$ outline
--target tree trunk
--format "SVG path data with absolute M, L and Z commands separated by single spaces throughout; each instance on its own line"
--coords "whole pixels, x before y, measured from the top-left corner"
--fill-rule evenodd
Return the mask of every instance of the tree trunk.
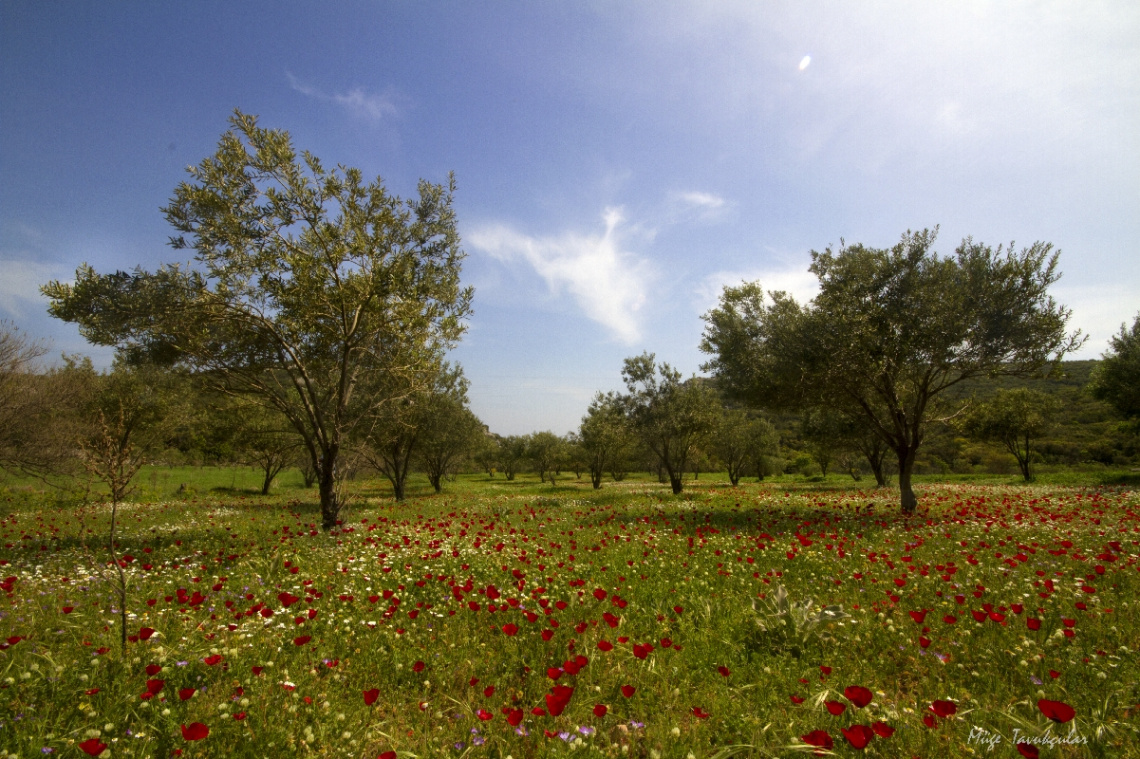
M 439 473 L 433 473 L 429 475 L 429 480 L 434 489 L 437 494 L 442 492 L 442 488 L 441 481 L 443 476 Z
M 901 509 L 904 514 L 913 514 L 917 508 L 918 500 L 912 488 L 911 480 L 916 454 L 916 448 L 905 448 L 898 452 L 899 464 L 899 480 L 901 503 Z
M 1025 481 L 1027 482 L 1031 481 L 1030 460 L 1030 442 L 1029 435 L 1026 433 L 1025 440 L 1024 459 L 1019 455 L 1018 457 L 1021 470 Z
M 336 489 L 336 452 L 326 452 L 324 456 L 318 465 L 318 483 L 322 521 L 322 529 L 326 531 L 333 529 L 338 523 L 341 504 Z

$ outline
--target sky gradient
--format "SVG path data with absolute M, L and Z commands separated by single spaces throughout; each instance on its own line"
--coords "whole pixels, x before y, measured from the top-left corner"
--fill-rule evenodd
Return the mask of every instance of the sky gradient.
M 60 352 L 85 353 L 105 367 L 111 354 L 86 345 L 73 327 L 48 318 L 37 287 L 52 279 L 70 279 L 82 261 L 102 272 L 186 259 L 165 243 L 171 232 L 160 212 L 189 166 L 212 154 L 234 108 L 258 115 L 262 126 L 289 130 L 297 148 L 383 178 L 391 192 L 412 195 L 420 178 L 440 183 L 454 170 L 466 283 L 476 287 L 471 328 L 454 355 L 471 381 L 472 408 L 494 431 L 505 434 L 576 429 L 594 392 L 619 388 L 622 359 L 649 351 L 688 374 L 700 372 L 702 319 L 725 285 L 749 280 L 811 298 L 810 252 L 847 241 L 888 248 L 907 230 L 941 225 L 937 251 L 950 254 L 967 235 L 987 244 L 1049 242 L 1061 250 L 1062 278 L 1053 291 L 1089 339 L 1077 358 L 1096 358 L 1140 306 L 1140 6 L 1132 2 L 1030 3 L 451 3 L 341 2 L 49 3 L 6 0 L 0 7 L 0 316 Z

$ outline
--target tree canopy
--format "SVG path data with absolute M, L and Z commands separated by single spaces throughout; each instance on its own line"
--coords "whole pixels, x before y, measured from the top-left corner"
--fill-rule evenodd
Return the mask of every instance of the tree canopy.
M 463 334 L 473 292 L 459 284 L 462 251 L 452 204 L 454 178 L 446 186 L 420 181 L 416 198 L 404 200 L 388 192 L 379 178 L 367 184 L 358 169 L 341 166 L 330 171 L 308 151 L 297 155 L 287 132 L 260 128 L 255 117 L 237 111 L 215 154 L 189 170 L 190 180 L 179 185 L 163 213 L 178 233 L 170 241 L 175 249 L 193 249 L 194 263 L 100 275 L 85 264 L 77 270 L 74 284 L 51 282 L 43 288 L 53 316 L 79 325 L 82 334 L 92 343 L 117 346 L 122 356 L 184 366 L 222 390 L 254 398 L 283 414 L 300 436 L 318 476 L 323 528 L 335 526 L 341 508 L 336 464 L 352 438 L 382 406 L 430 384 L 446 352 Z
M 683 488 L 682 476 L 697 449 L 715 429 L 720 412 L 719 399 L 711 389 L 695 379 L 682 383 L 680 372 L 666 363 L 656 364 L 654 353 L 625 359 L 622 375 L 628 391 L 622 398 L 631 426 L 667 473 L 673 493 L 681 493 Z
M 1110 339 L 1110 351 L 1106 353 L 1092 380 L 1092 392 L 1095 397 L 1108 403 L 1121 416 L 1127 419 L 1140 419 L 1140 313 L 1138 313 L 1131 329 L 1122 324 L 1119 334 Z
M 974 376 L 1025 375 L 1040 372 L 1083 343 L 1080 334 L 1064 331 L 1071 312 L 1054 301 L 1047 290 L 1058 278 L 1058 253 L 1043 241 L 1018 251 L 1013 246 L 993 248 L 966 238 L 951 256 L 940 256 L 932 250 L 937 231 L 907 232 L 893 248 L 877 249 L 858 244 L 812 253 L 811 271 L 819 279 L 820 293 L 809 303 L 801 305 L 785 292 L 764 293 L 758 282 L 726 288 L 717 307 L 705 315 L 706 326 L 701 349 L 714 356 L 705 366 L 728 392 L 757 405 L 826 406 L 863 421 L 898 457 L 902 509 L 910 513 L 918 504 L 910 482 L 915 456 L 931 421 L 948 418 L 957 411 L 940 402 L 946 389 Z
M 1023 388 L 1011 390 L 999 390 L 991 399 L 973 406 L 963 418 L 962 426 L 967 433 L 979 439 L 999 444 L 1015 457 L 1024 480 L 1031 481 L 1031 442 L 1041 437 L 1052 424 L 1053 418 L 1060 404 L 1058 399 L 1043 393 Z

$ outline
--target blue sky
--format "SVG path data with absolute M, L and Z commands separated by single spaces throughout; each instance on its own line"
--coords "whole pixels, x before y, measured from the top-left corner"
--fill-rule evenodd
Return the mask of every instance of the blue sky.
M 966 235 L 991 244 L 1049 241 L 1062 251 L 1056 295 L 1090 339 L 1078 357 L 1099 357 L 1113 333 L 1140 310 L 1140 10 L 1135 2 L 1001 3 L 659 2 L 536 3 L 342 2 L 49 3 L 6 0 L 0 6 L 0 315 L 60 351 L 110 358 L 86 345 L 74 329 L 48 318 L 37 287 L 89 261 L 99 272 L 184 259 L 165 244 L 170 232 L 159 211 L 190 166 L 212 153 L 234 107 L 260 116 L 261 125 L 289 130 L 298 148 L 383 178 L 392 192 L 412 195 L 419 177 L 441 182 L 454 170 L 467 282 L 477 290 L 469 333 L 454 354 L 471 380 L 472 407 L 496 433 L 574 430 L 595 391 L 619 388 L 622 359 L 649 350 L 688 374 L 699 372 L 702 319 L 724 285 L 752 279 L 811 298 L 810 252 L 846 241 L 887 248 L 906 230 L 941 225 L 938 250 L 949 254 Z

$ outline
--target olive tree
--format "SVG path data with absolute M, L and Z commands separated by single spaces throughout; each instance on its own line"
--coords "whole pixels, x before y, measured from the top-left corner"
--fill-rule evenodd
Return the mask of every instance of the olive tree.
M 622 398 L 632 428 L 652 453 L 669 481 L 673 494 L 682 492 L 684 474 L 693 456 L 715 429 L 720 410 L 720 402 L 712 389 L 695 378 L 682 382 L 680 372 L 666 363 L 656 364 L 654 353 L 625 359 L 622 375 L 628 391 Z
M 1031 441 L 1046 432 L 1052 423 L 1052 418 L 1060 408 L 1060 401 L 1054 397 L 1041 392 L 1023 389 L 1000 390 L 994 397 L 971 408 L 964 417 L 961 425 L 966 433 L 978 439 L 999 444 L 1015 457 L 1024 480 L 1031 481 L 1030 459 L 1031 455 Z
M 1110 339 L 1110 350 L 1104 354 L 1100 365 L 1096 368 L 1090 388 L 1094 397 L 1110 404 L 1121 417 L 1140 420 L 1140 313 L 1138 313 L 1131 329 L 1122 324 L 1119 334 Z
M 951 418 L 959 411 L 946 401 L 945 390 L 974 376 L 1032 375 L 1048 368 L 1083 342 L 1079 332 L 1066 333 L 1070 310 L 1056 303 L 1047 290 L 1058 278 L 1058 253 L 1042 241 L 1021 250 L 987 246 L 966 238 L 951 256 L 939 256 L 933 249 L 937 230 L 903 234 L 900 242 L 888 250 L 845 244 L 837 251 L 812 252 L 811 272 L 819 279 L 820 293 L 809 303 L 801 304 L 784 292 L 765 293 L 757 282 L 724 289 L 718 306 L 705 315 L 706 327 L 700 348 L 714 357 L 705 366 L 726 390 L 757 403 L 780 403 L 803 408 L 822 405 L 859 417 L 897 456 L 902 511 L 912 513 L 918 504 L 911 482 L 917 452 L 931 422 Z
M 222 391 L 252 397 L 283 415 L 298 434 L 317 475 L 323 529 L 336 525 L 343 502 L 337 468 L 355 437 L 384 404 L 393 403 L 428 385 L 439 369 L 442 356 L 464 333 L 472 292 L 458 282 L 463 253 L 453 208 L 454 178 L 446 186 L 420 181 L 416 198 L 405 200 L 389 193 L 379 178 L 366 184 L 359 169 L 341 166 L 330 170 L 308 151 L 298 155 L 287 132 L 260 128 L 255 117 L 237 111 L 215 154 L 189 170 L 190 179 L 177 187 L 163 214 L 175 229 L 173 248 L 194 250 L 194 263 L 106 274 L 81 265 L 72 284 L 54 281 L 44 287 L 53 316 L 76 323 L 89 342 L 115 346 L 129 358 L 147 357 L 190 368 Z
M 621 397 L 613 392 L 604 394 L 598 391 L 580 422 L 579 439 L 593 488 L 600 489 L 603 475 L 606 471 L 617 472 L 625 467 L 624 462 L 630 458 L 634 444 L 630 426 Z

